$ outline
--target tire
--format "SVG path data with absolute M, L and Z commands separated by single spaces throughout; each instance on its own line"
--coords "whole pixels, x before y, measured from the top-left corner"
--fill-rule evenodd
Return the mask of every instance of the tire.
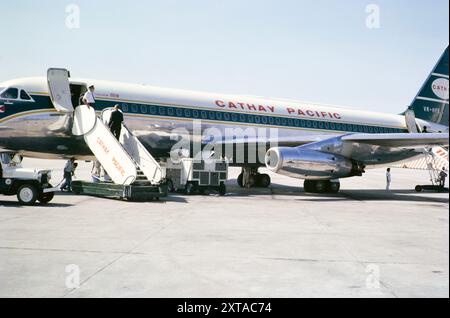
M 314 187 L 315 192 L 320 193 L 325 193 L 329 192 L 330 181 L 326 181 L 320 180 L 315 182 Z
M 38 198 L 38 201 L 42 204 L 47 204 L 53 200 L 54 196 L 54 192 L 49 192 L 51 193 L 45 193 L 41 194 Z
M 265 188 L 269 187 L 271 183 L 271 179 L 269 175 L 267 174 L 262 174 L 258 176 L 257 179 L 258 182 L 257 183 L 259 187 Z
M 304 183 L 304 191 L 307 192 L 311 193 L 314 192 L 313 181 L 311 180 L 305 180 Z
M 224 196 L 227 192 L 226 186 L 225 183 L 221 183 L 219 187 L 219 194 L 220 196 Z
M 249 178 L 249 188 L 251 188 L 255 187 L 256 183 L 256 176 L 254 175 L 250 175 Z
M 340 189 L 340 182 L 330 182 L 329 188 L 331 193 L 338 193 Z
M 422 186 L 418 185 L 415 187 L 415 191 L 420 193 L 420 192 L 424 191 L 423 190 Z
M 24 205 L 34 205 L 36 201 L 38 196 L 38 192 L 35 186 L 31 184 L 25 184 L 20 187 L 19 188 L 17 194 L 17 198 L 20 203 Z
M 242 173 L 238 175 L 237 181 L 238 185 L 242 188 L 244 187 L 243 182 L 243 173 Z
M 175 190 L 174 185 L 172 180 L 168 179 L 167 182 L 167 188 L 169 193 L 171 193 L 175 192 Z
M 186 185 L 186 186 L 185 190 L 187 195 L 193 195 L 195 194 L 197 190 L 196 188 L 197 188 L 195 184 L 190 182 Z

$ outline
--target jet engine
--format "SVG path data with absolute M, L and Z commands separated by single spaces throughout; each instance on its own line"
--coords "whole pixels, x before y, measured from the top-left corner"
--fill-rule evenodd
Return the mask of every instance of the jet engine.
M 318 180 L 326 180 L 343 178 L 357 175 L 361 175 L 363 171 L 357 164 L 346 158 L 335 154 L 326 153 L 314 150 L 310 150 L 293 147 L 276 147 L 268 150 L 265 157 L 265 161 L 267 168 L 273 172 L 299 179 Z

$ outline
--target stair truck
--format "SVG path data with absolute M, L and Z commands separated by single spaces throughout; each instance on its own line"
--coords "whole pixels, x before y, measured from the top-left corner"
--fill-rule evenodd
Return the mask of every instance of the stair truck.
M 84 140 L 112 182 L 98 182 L 76 181 L 72 182 L 72 188 L 75 193 L 112 198 L 125 199 L 133 201 L 152 201 L 161 197 L 167 196 L 167 188 L 160 165 L 146 149 L 135 135 L 123 124 L 119 140 L 112 134 L 106 124 L 113 109 L 105 109 L 99 117 L 92 107 L 84 105 L 73 107 L 70 93 L 69 72 L 64 69 L 51 69 L 47 72 L 48 85 L 51 99 L 57 110 L 68 113 L 73 117 L 72 132 L 73 136 L 83 136 Z

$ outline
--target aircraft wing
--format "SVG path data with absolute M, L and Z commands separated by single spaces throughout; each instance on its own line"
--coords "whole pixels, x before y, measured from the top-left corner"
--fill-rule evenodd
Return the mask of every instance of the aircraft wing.
M 432 146 L 449 146 L 449 133 L 430 133 L 426 134 L 422 133 L 402 133 L 380 134 L 369 134 L 357 133 L 342 136 L 341 141 L 348 143 L 354 143 L 393 148 L 405 148 L 409 149 L 422 148 Z M 305 136 L 296 136 L 269 138 L 262 137 L 256 138 L 235 138 L 231 140 L 214 141 L 213 144 L 242 144 L 246 145 L 251 143 L 254 144 L 276 144 L 279 146 L 289 147 L 306 146 L 311 143 L 324 141 L 337 136 L 323 135 L 307 135 Z
M 353 134 L 342 137 L 342 141 L 348 143 L 355 143 L 371 145 L 375 146 L 410 149 L 422 148 L 432 146 L 449 146 L 449 133 L 401 133 L 393 134 Z
M 251 137 L 227 139 L 223 139 L 219 141 L 215 140 L 216 141 L 203 140 L 203 144 L 210 142 L 216 145 L 227 145 L 231 144 L 236 145 L 242 145 L 246 146 L 250 144 L 257 145 L 278 146 L 289 147 L 295 147 L 324 140 L 329 139 L 331 135 L 324 135 L 286 136 L 272 137 L 268 136 L 258 137 Z
M 320 135 L 280 137 L 274 139 L 268 138 L 236 138 L 232 140 L 217 142 L 213 144 L 225 146 L 228 144 L 241 145 L 247 148 L 251 144 L 260 146 L 265 144 L 266 149 L 273 147 L 299 147 L 299 149 L 312 150 L 329 153 L 334 153 L 350 159 L 355 160 L 369 166 L 374 166 L 393 163 L 408 159 L 423 153 L 424 149 L 429 147 L 440 146 L 445 147 L 449 145 L 449 133 L 404 133 L 382 134 L 373 134 L 355 133 L 340 136 Z M 272 143 L 275 142 L 276 146 Z

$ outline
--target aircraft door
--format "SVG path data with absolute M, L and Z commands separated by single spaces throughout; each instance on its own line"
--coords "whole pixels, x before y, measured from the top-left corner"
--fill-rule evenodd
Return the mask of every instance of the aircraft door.
M 50 96 L 53 104 L 57 111 L 66 113 L 70 113 L 74 111 L 70 87 L 69 80 L 70 75 L 68 70 L 55 68 L 49 68 L 47 74 L 47 79 Z

